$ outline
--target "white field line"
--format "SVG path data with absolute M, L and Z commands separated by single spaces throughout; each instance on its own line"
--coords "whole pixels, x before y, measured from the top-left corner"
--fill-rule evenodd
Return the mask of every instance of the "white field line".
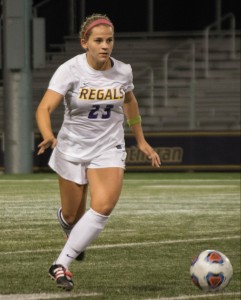
M 136 183 L 143 182 L 147 182 L 145 181 L 154 182 L 181 182 L 179 183 L 185 182 L 183 183 L 192 182 L 199 182 L 203 183 L 208 182 L 227 182 L 240 183 L 240 180 L 238 179 L 147 179 L 125 179 L 125 177 L 124 176 L 124 181 L 129 182 L 138 182 Z M 1 179 L 0 177 L 0 183 L 3 182 L 3 183 L 10 182 L 16 183 L 27 182 L 25 183 L 34 182 L 45 182 L 43 183 L 50 182 L 54 182 L 58 183 L 57 178 L 55 179 L 50 179 L 52 178 L 46 179 Z
M 76 298 L 87 297 L 100 296 L 103 294 L 95 293 L 54 293 L 56 294 L 50 293 L 38 293 L 40 294 L 34 293 L 36 294 L 17 294 L 1 295 L 0 293 L 0 300 L 35 300 L 54 299 L 58 299 L 65 298 L 63 299 L 70 298 Z
M 218 293 L 197 295 L 185 295 L 174 297 L 169 297 L 153 298 L 143 299 L 146 300 L 181 300 L 198 299 L 207 299 L 215 297 L 224 296 L 222 297 L 235 296 L 240 296 L 241 293 L 239 292 L 235 292 L 233 293 Z M 239 297 L 238 299 L 240 299 Z
M 90 297 L 96 296 L 100 296 L 102 294 L 92 293 L 87 294 L 85 293 L 80 293 L 76 294 L 72 293 L 68 294 L 59 293 L 53 294 L 41 293 L 39 294 L 18 294 L 0 295 L 0 300 L 42 300 L 68 298 Z M 188 296 L 183 295 L 183 296 L 172 297 L 150 298 L 144 300 L 183 300 L 198 299 L 202 299 L 202 298 L 206 299 L 214 297 L 223 296 L 227 297 L 230 296 L 239 296 L 241 292 L 236 292 L 232 293 L 220 293 L 208 294 Z
M 95 245 L 91 246 L 87 249 L 102 249 L 117 248 L 134 247 L 143 246 L 171 244 L 184 243 L 190 243 L 207 241 L 222 240 L 240 239 L 240 235 L 234 235 L 236 236 L 222 237 L 205 238 L 195 239 L 190 239 L 170 240 L 162 241 L 150 242 L 146 242 L 126 243 L 115 244 Z M 35 250 L 28 250 L 16 251 L 0 252 L 0 255 L 25 254 L 26 253 L 37 253 L 56 252 L 59 250 L 57 249 L 37 249 Z
M 174 184 L 166 185 L 161 184 L 159 185 L 143 185 L 139 187 L 142 188 L 175 188 L 179 188 L 177 189 L 184 188 L 192 188 L 190 189 L 197 188 L 197 189 L 204 188 L 225 188 L 223 189 L 230 188 L 234 188 L 241 187 L 238 185 L 200 185 L 196 186 L 190 185 L 172 185 Z
M 0 300 L 43 300 L 52 299 L 69 298 L 90 297 L 96 296 L 100 296 L 102 294 L 93 293 L 85 294 L 87 293 L 83 293 L 73 294 L 75 293 L 67 294 L 59 293 L 53 294 L 42 293 L 38 294 L 18 294 L 0 295 Z M 205 298 L 205 299 L 214 297 L 223 296 L 227 297 L 230 296 L 239 296 L 241 292 L 236 292 L 234 293 L 218 293 L 212 294 L 194 295 L 184 296 L 186 295 L 176 297 L 154 298 L 149 298 L 144 300 L 181 300 L 198 299 Z

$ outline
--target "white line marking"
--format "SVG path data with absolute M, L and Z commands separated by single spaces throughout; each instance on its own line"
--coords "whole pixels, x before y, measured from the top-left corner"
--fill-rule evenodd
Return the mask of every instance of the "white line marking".
M 71 294 L 63 293 L 57 293 L 53 294 L 49 293 L 42 293 L 38 294 L 34 293 L 36 294 L 17 294 L 1 295 L 0 293 L 0 300 L 39 300 L 50 299 L 71 298 L 88 297 L 99 296 L 103 294 L 95 293 L 69 293 Z
M 240 180 L 238 179 L 173 179 L 147 179 L 132 179 L 124 178 L 124 181 L 137 182 L 149 181 L 154 182 L 181 182 L 199 182 L 203 183 L 208 182 L 240 182 Z M 0 183 L 3 182 L 3 183 L 8 182 L 18 183 L 27 182 L 25 183 L 34 182 L 45 182 L 43 183 L 50 182 L 54 182 L 58 183 L 57 178 L 56 176 L 56 179 L 47 178 L 45 179 L 1 179 L 0 177 Z
M 240 235 L 235 235 L 237 236 L 221 237 L 206 238 L 194 239 L 190 239 L 170 240 L 163 241 L 147 242 L 126 243 L 115 244 L 97 245 L 90 246 L 88 249 L 100 249 L 119 248 L 127 247 L 144 246 L 156 245 L 169 244 L 181 243 L 196 242 L 210 241 L 217 240 L 225 240 L 236 239 L 240 239 Z M 37 249 L 35 250 L 26 250 L 18 251 L 0 252 L 0 255 L 25 254 L 26 253 L 39 253 L 52 252 L 56 252 L 59 250 L 57 249 Z
M 89 248 L 91 249 L 116 248 L 127 247 L 142 246 L 146 246 L 162 244 L 173 244 L 180 243 L 197 242 L 213 240 L 225 240 L 236 239 L 240 239 L 240 236 L 236 236 L 230 237 L 230 236 L 225 238 L 223 237 L 206 238 L 196 239 L 191 239 L 169 240 L 163 241 L 149 242 L 145 242 L 127 243 L 118 244 L 108 245 L 94 245 Z
M 220 293 L 206 294 L 208 293 L 201 295 L 186 295 L 174 297 L 169 297 L 153 298 L 143 299 L 146 300 L 181 300 L 198 299 L 202 298 L 206 299 L 214 297 L 223 296 L 227 297 L 228 296 L 237 296 L 241 294 L 240 292 L 236 292 L 232 293 Z
M 67 294 L 59 293 L 53 294 L 41 293 L 39 294 L 16 294 L 4 295 L 0 295 L 0 300 L 45 300 L 50 299 L 69 298 L 90 297 L 96 296 L 100 296 L 102 294 L 94 293 L 83 293 L 73 294 L 75 293 Z M 204 299 L 221 296 L 226 296 L 224 297 L 233 296 L 239 296 L 241 293 L 239 292 L 235 292 L 231 293 L 218 293 L 210 294 L 196 295 L 192 295 L 172 297 L 151 298 L 143 299 L 146 300 L 182 300 L 199 299 L 204 298 Z
M 199 188 L 197 189 L 204 188 L 225 188 L 223 189 L 230 188 L 235 188 L 240 186 L 238 185 L 200 185 L 196 186 L 190 185 L 172 185 L 174 184 L 166 185 L 161 184 L 159 185 L 143 185 L 139 187 L 142 188 L 161 188 L 192 188 L 190 189 Z
M 196 182 L 205 183 L 206 185 L 206 182 L 236 182 L 240 183 L 240 179 L 173 179 L 175 178 L 171 179 L 150 179 L 132 179 L 124 178 L 124 181 L 136 182 L 138 182 L 136 183 L 145 181 L 154 182 L 181 182 L 179 183 Z
M 0 184 L 1 182 L 5 183 L 9 183 L 7 182 L 12 183 L 10 182 L 15 183 L 22 183 L 22 182 L 26 183 L 39 182 L 37 183 L 42 182 L 46 183 L 47 182 L 52 182 L 50 183 L 54 182 L 58 183 L 57 178 L 55 179 L 0 179 Z
M 90 294 L 84 293 L 72 294 L 65 294 L 61 293 L 55 294 L 50 294 L 43 293 L 39 294 L 16 294 L 4 295 L 0 295 L 0 300 L 17 300 L 15 299 L 22 300 L 40 300 L 53 299 L 57 299 L 61 298 L 62 299 L 73 298 L 86 297 L 101 296 L 101 294 L 93 293 L 88 293 Z M 199 299 L 203 298 L 205 299 L 214 297 L 225 296 L 225 297 L 232 296 L 239 296 L 241 292 L 236 292 L 232 293 L 222 293 L 206 294 L 202 295 L 184 296 L 186 295 L 175 297 L 149 298 L 143 300 L 180 300 Z

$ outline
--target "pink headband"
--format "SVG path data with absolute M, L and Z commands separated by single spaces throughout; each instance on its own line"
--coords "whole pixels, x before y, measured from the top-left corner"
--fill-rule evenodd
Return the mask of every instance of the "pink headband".
M 89 26 L 84 33 L 84 37 L 86 36 L 87 32 L 93 28 L 94 27 L 101 24 L 105 24 L 111 26 L 113 29 L 113 24 L 109 21 L 105 19 L 100 19 L 93 21 Z

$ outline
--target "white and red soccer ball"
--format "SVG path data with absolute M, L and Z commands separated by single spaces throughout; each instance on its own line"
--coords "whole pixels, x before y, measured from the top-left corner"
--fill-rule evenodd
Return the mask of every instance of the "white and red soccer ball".
M 198 255 L 193 259 L 191 264 L 190 271 L 191 278 L 193 283 L 202 290 L 209 292 L 214 292 L 223 290 L 229 283 L 233 275 L 233 268 L 231 263 L 226 255 L 221 252 L 214 250 L 205 250 Z

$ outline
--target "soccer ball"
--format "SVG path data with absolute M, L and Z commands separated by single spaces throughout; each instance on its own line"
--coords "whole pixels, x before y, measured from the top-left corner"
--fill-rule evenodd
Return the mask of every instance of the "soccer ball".
M 232 277 L 233 273 L 233 269 L 232 265 L 226 255 L 218 251 L 214 250 L 205 250 L 198 255 L 193 259 L 191 263 L 190 272 L 191 278 L 193 283 L 202 290 L 209 292 L 214 292 L 223 290 L 229 283 Z

